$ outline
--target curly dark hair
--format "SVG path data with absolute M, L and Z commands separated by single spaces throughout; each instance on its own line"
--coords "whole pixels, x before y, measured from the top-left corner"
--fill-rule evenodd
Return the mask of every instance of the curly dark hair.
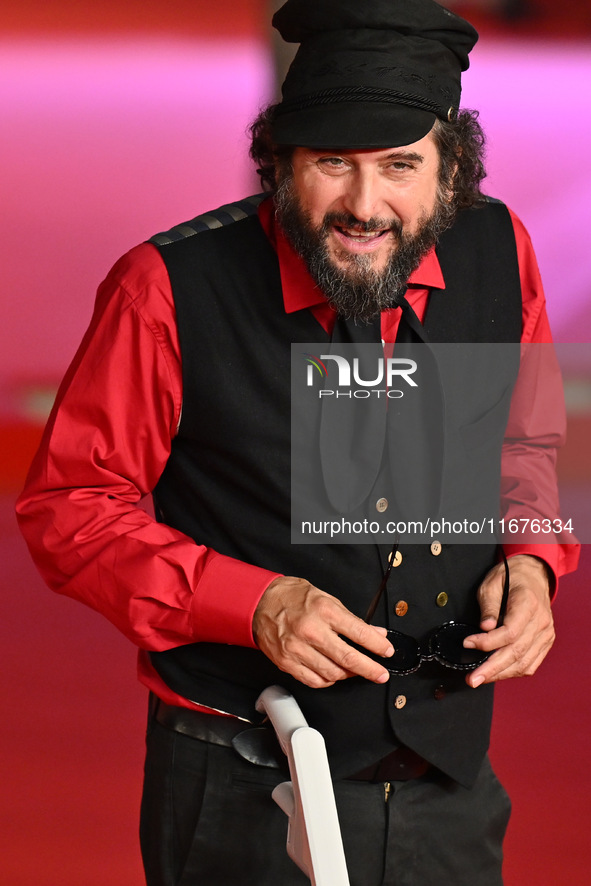
M 478 111 L 464 109 L 458 112 L 456 119 L 450 122 L 437 120 L 432 131 L 440 156 L 440 187 L 453 194 L 452 201 L 456 210 L 468 208 L 482 202 L 484 198 L 479 186 L 486 175 L 484 163 L 485 136 L 478 119 Z M 277 104 L 271 104 L 262 110 L 249 128 L 251 139 L 250 156 L 255 163 L 264 190 L 274 192 L 277 186 L 277 168 L 287 168 L 295 145 L 275 145 L 272 140 L 271 131 Z
M 256 165 L 256 171 L 260 178 L 263 189 L 271 192 L 275 191 L 277 186 L 276 171 L 276 166 L 289 163 L 295 146 L 289 145 L 275 145 L 272 139 L 271 130 L 278 104 L 271 104 L 261 110 L 259 114 L 250 126 L 248 130 L 251 136 L 251 145 L 249 151 L 249 155 Z
M 465 109 L 459 111 L 455 120 L 448 122 L 437 119 L 432 131 L 440 158 L 440 185 L 453 194 L 452 201 L 456 210 L 466 209 L 484 202 L 484 196 L 481 190 L 481 183 L 486 176 L 484 161 L 485 153 L 485 135 L 478 119 L 479 111 Z

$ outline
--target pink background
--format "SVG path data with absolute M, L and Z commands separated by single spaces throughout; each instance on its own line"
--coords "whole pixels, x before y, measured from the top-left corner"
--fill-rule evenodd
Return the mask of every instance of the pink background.
M 55 382 L 62 374 L 88 321 L 97 284 L 120 253 L 159 230 L 259 188 L 246 155 L 245 128 L 259 106 L 272 94 L 272 61 L 265 42 L 245 39 L 208 41 L 154 36 L 140 38 L 12 38 L 0 46 L 0 96 L 4 136 L 0 142 L 3 211 L 0 220 L 2 262 L 1 291 L 4 319 L 0 327 L 0 387 L 31 376 Z M 504 199 L 522 218 L 532 235 L 544 279 L 555 337 L 561 341 L 588 341 L 591 333 L 591 251 L 588 245 L 591 186 L 591 55 L 587 46 L 574 43 L 535 43 L 488 38 L 475 48 L 471 70 L 465 75 L 463 105 L 478 108 L 489 137 L 489 193 Z

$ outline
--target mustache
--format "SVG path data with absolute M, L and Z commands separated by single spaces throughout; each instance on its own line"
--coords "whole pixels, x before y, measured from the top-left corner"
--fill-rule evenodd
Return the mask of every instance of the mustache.
M 325 214 L 322 226 L 322 234 L 327 233 L 330 227 L 335 225 L 341 227 L 350 228 L 363 233 L 370 233 L 380 231 L 390 231 L 397 237 L 401 237 L 403 228 L 402 223 L 399 219 L 388 219 L 377 217 L 373 217 L 366 221 L 360 221 L 353 214 L 333 212 Z

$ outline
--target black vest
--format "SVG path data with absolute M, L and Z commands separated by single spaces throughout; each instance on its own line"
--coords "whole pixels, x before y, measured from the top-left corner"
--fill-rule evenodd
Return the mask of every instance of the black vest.
M 218 552 L 279 573 L 304 577 L 362 617 L 380 581 L 389 546 L 290 544 L 290 343 L 295 342 L 326 344 L 330 338 L 308 310 L 285 314 L 277 258 L 254 213 L 256 202 L 242 201 L 154 238 L 169 272 L 175 302 L 183 366 L 183 413 L 168 463 L 154 493 L 158 518 Z M 156 670 L 175 691 L 198 703 L 257 722 L 254 702 L 264 687 L 277 682 L 293 693 L 310 725 L 323 732 L 334 777 L 346 776 L 381 758 L 401 741 L 464 785 L 472 784 L 488 746 L 492 708 L 492 686 L 469 690 L 462 675 L 435 664 L 424 664 L 416 674 L 392 678 L 382 687 L 355 677 L 323 690 L 312 690 L 277 669 L 262 653 L 253 649 L 200 643 L 150 655 Z M 513 229 L 506 207 L 491 201 L 485 207 L 464 212 L 442 238 L 437 250 L 447 289 L 432 292 L 424 326 L 432 342 L 519 342 L 521 331 L 521 294 Z M 401 565 L 393 570 L 382 609 L 373 620 L 417 637 L 449 619 L 479 624 L 475 590 L 496 559 L 495 545 L 445 545 L 437 555 L 429 545 L 404 545 Z M 402 619 L 393 614 L 398 600 L 408 603 L 408 612 Z M 441 591 L 449 595 L 445 609 L 436 604 Z

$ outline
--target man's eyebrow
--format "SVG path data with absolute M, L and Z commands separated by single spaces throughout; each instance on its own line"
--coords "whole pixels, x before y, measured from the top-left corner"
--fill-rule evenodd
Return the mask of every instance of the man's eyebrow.
M 424 156 L 416 152 L 405 151 L 401 150 L 402 151 L 394 150 L 383 159 L 392 160 L 405 160 L 413 162 L 420 163 L 424 162 Z

